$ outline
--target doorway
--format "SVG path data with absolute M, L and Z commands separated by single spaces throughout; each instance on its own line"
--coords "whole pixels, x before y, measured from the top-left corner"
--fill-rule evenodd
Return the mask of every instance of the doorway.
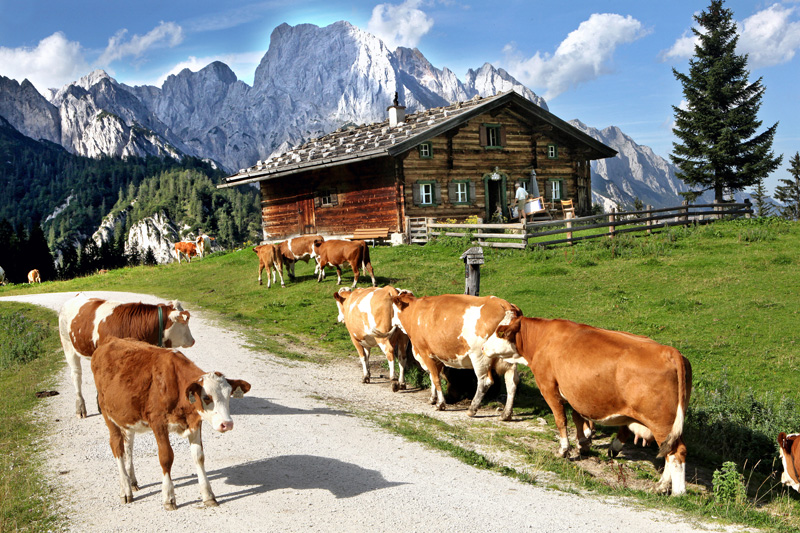
M 509 215 L 507 205 L 507 176 L 503 173 L 496 170 L 494 172 L 484 175 L 485 207 L 485 221 L 490 222 L 495 221 L 497 216 L 496 214 L 499 206 L 502 219 L 507 219 Z
M 314 206 L 314 198 L 306 198 L 298 201 L 298 234 L 316 234 Z

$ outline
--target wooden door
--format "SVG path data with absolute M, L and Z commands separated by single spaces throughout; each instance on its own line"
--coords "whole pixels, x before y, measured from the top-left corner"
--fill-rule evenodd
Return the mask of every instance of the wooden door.
M 314 204 L 313 198 L 307 198 L 298 201 L 298 233 L 303 234 L 312 234 L 316 233 L 315 221 Z

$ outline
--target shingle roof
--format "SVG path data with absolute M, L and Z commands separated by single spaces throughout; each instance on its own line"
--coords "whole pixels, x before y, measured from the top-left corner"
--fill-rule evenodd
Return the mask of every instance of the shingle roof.
M 606 157 L 616 155 L 614 151 L 512 91 L 485 98 L 477 96 L 470 100 L 407 115 L 404 122 L 391 128 L 388 119 L 381 122 L 353 127 L 344 127 L 317 139 L 313 139 L 291 150 L 271 157 L 224 179 L 224 183 L 217 187 L 226 187 L 268 179 L 315 168 L 321 168 L 384 156 L 393 156 L 406 151 L 478 114 L 483 113 L 512 99 L 545 120 L 562 129 L 566 126 L 583 141 L 593 145 L 601 151 L 611 151 Z

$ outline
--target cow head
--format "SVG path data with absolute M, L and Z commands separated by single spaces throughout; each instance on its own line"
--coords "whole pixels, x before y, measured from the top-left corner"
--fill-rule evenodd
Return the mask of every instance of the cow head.
M 342 323 L 345 321 L 344 314 L 344 303 L 352 292 L 350 288 L 342 288 L 333 294 L 334 298 L 337 302 L 338 314 L 337 321 Z
M 499 325 L 495 333 L 498 338 L 505 339 L 513 345 L 517 345 L 517 336 L 520 331 L 523 316 L 516 316 L 506 325 Z
M 251 386 L 248 382 L 241 380 L 228 380 L 220 372 L 210 372 L 202 376 L 197 380 L 188 385 L 185 392 L 187 400 L 193 405 L 202 419 L 208 423 L 218 432 L 225 432 L 233 429 L 233 423 L 230 413 L 229 402 L 231 397 L 241 397 L 250 390 Z
M 778 436 L 779 451 L 783 465 L 783 471 L 781 477 L 781 482 L 786 485 L 791 487 L 800 493 L 800 474 L 798 474 L 798 467 L 800 467 L 800 434 L 792 434 L 788 435 L 782 431 Z
M 401 322 L 400 317 L 401 314 L 416 298 L 410 290 L 397 289 L 398 294 L 392 297 L 392 308 L 393 306 L 392 323 L 392 327 L 399 327 L 404 333 L 408 334 Z
M 167 316 L 165 321 L 163 342 L 165 347 L 190 347 L 194 345 L 195 341 L 189 328 L 190 312 L 183 310 L 179 301 L 175 300 L 170 302 L 167 308 Z

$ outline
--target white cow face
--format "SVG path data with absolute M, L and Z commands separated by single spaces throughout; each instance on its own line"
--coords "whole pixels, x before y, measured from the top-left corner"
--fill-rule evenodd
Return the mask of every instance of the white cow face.
M 176 348 L 179 347 L 192 347 L 195 341 L 189 328 L 190 313 L 182 309 L 180 302 L 173 301 L 169 304 L 175 309 L 169 313 L 168 317 L 171 323 L 164 331 L 164 346 Z
M 242 380 L 227 380 L 221 373 L 212 372 L 206 374 L 188 386 L 186 392 L 187 399 L 194 405 L 203 420 L 210 424 L 213 429 L 219 432 L 226 432 L 233 429 L 233 422 L 230 415 L 229 402 L 232 395 L 238 398 L 251 389 L 250 384 Z

